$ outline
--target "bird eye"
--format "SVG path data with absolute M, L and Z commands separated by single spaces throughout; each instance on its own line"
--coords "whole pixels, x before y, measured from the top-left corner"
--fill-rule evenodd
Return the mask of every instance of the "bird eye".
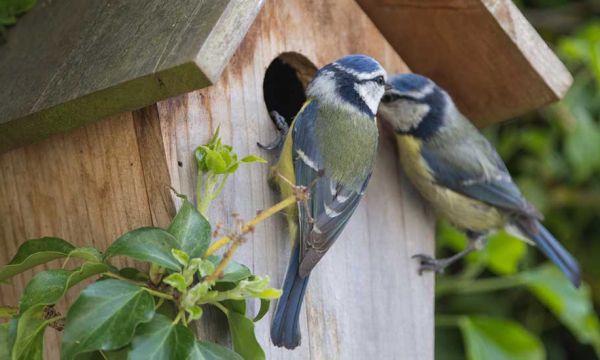
M 383 76 L 378 76 L 374 78 L 373 81 L 375 81 L 378 85 L 383 86 L 385 84 L 385 80 Z

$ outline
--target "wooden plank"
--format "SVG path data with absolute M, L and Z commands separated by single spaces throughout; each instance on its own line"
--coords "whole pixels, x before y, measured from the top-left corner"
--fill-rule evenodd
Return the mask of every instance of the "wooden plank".
M 416 262 L 409 258 L 413 253 L 433 253 L 433 219 L 399 171 L 394 141 L 384 132 L 375 171 L 365 198 L 336 244 L 315 270 L 311 278 L 301 318 L 303 344 L 293 351 L 272 347 L 269 336 L 269 319 L 257 324 L 257 335 L 267 354 L 267 359 L 433 359 L 433 274 L 418 276 Z M 374 56 L 392 72 L 407 72 L 407 67 L 353 0 L 313 0 L 293 1 L 274 0 L 268 1 L 215 86 L 157 103 L 168 166 L 173 187 L 181 193 L 194 194 L 195 174 L 192 152 L 195 147 L 206 142 L 219 124 L 224 142 L 231 144 L 240 155 L 257 153 L 273 161 L 273 154 L 262 152 L 256 146 L 257 141 L 267 143 L 275 134 L 263 100 L 263 81 L 266 68 L 282 52 L 299 52 L 319 67 L 347 53 L 364 53 Z M 211 206 L 210 219 L 232 227 L 231 212 L 236 211 L 246 219 L 277 201 L 278 197 L 267 185 L 268 169 L 266 165 L 242 166 L 229 181 L 221 197 Z M 258 274 L 270 274 L 274 286 L 281 286 L 290 250 L 284 216 L 279 216 L 258 226 L 254 233 L 236 255 L 236 259 L 247 264 Z M 226 330 L 219 315 L 212 313 L 198 331 L 202 337 L 227 343 Z
M 137 109 L 168 97 L 204 87 L 216 80 L 262 6 L 262 0 L 197 0 L 160 1 L 135 0 L 91 1 L 65 0 L 42 2 L 20 20 L 18 24 L 9 34 L 8 43 L 0 47 L 0 121 L 0 152 L 37 140 L 122 111 Z
M 46 236 L 58 236 L 79 246 L 92 245 L 102 250 L 113 240 L 125 232 L 134 228 L 152 224 L 152 212 L 149 206 L 142 162 L 140 156 L 133 119 L 129 112 L 106 120 L 91 124 L 68 133 L 55 135 L 39 143 L 0 154 L 0 238 L 0 264 L 6 264 L 16 252 L 19 245 L 28 239 Z M 0 284 L 0 304 L 16 306 L 27 281 L 34 275 L 31 270 L 14 278 L 11 284 Z M 53 330 L 48 330 L 46 340 L 46 359 L 59 359 L 59 335 Z M 81 287 L 70 291 L 66 297 L 66 302 L 72 302 Z M 44 266 L 38 266 L 37 270 L 60 267 L 60 263 L 56 261 Z M 65 309 L 65 302 L 61 302 L 58 307 L 61 312 Z M 119 259 L 116 264 L 134 264 Z M 76 260 L 71 260 L 69 264 L 75 266 Z
M 431 77 L 450 92 L 462 110 L 481 126 L 519 115 L 562 98 L 572 83 L 572 77 L 560 61 L 510 0 L 357 0 L 379 29 L 414 72 L 421 73 Z

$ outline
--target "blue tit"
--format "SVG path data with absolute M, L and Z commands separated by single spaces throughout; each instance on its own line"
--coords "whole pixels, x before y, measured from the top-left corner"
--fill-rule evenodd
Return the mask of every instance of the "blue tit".
M 283 286 L 283 292 L 278 302 L 271 324 L 271 339 L 275 345 L 293 349 L 300 344 L 299 314 L 310 273 L 339 236 L 361 199 L 371 175 L 378 145 L 378 130 L 375 115 L 386 88 L 386 72 L 377 61 L 365 55 L 349 55 L 323 67 L 316 74 L 307 87 L 307 100 L 295 118 L 285 138 L 279 159 L 274 168 L 279 177 L 274 178 L 284 198 L 293 194 L 293 189 L 281 177 L 289 179 L 293 184 L 310 188 L 310 197 L 307 204 L 300 204 L 289 207 L 287 213 L 293 245 L 292 252 Z
M 556 264 L 575 286 L 580 285 L 580 268 L 573 256 L 561 245 L 541 223 L 542 215 L 525 199 L 512 179 L 505 165 L 494 148 L 486 139 L 457 108 L 450 96 L 430 79 L 416 74 L 395 75 L 390 80 L 392 88 L 386 91 L 379 109 L 380 116 L 392 125 L 396 133 L 402 167 L 415 187 L 440 215 L 458 227 L 464 229 L 471 241 L 465 250 L 447 259 L 436 260 L 426 255 L 416 255 L 421 261 L 421 270 L 432 270 L 439 271 L 481 245 L 488 233 L 502 228 L 537 246 L 548 258 Z

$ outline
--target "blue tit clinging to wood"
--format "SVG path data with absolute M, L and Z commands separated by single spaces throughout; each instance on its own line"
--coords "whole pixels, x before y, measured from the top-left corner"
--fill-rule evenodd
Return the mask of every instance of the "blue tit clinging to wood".
M 278 163 L 274 166 L 277 172 L 297 185 L 310 187 L 310 196 L 307 206 L 300 204 L 288 207 L 287 215 L 294 244 L 283 286 L 283 293 L 278 302 L 271 324 L 271 339 L 275 345 L 293 349 L 300 344 L 299 314 L 310 273 L 338 237 L 359 203 L 371 175 L 378 145 L 378 131 L 375 115 L 386 87 L 386 72 L 377 61 L 365 55 L 349 55 L 321 68 L 307 87 L 307 100 L 295 118 L 286 136 Z M 275 177 L 284 198 L 292 194 L 292 189 L 282 178 Z
M 456 107 L 450 96 L 430 79 L 416 74 L 395 75 L 390 80 L 392 88 L 386 91 L 379 109 L 380 115 L 393 126 L 397 136 L 401 164 L 410 180 L 422 195 L 440 215 L 465 231 L 471 241 L 465 250 L 447 259 L 436 260 L 429 256 L 417 255 L 421 262 L 421 269 L 438 271 L 476 248 L 478 243 L 491 231 L 503 228 L 527 241 L 532 242 L 552 261 L 560 268 L 575 286 L 580 285 L 580 271 L 578 263 L 541 223 L 542 216 L 522 195 L 497 152 L 487 140 Z

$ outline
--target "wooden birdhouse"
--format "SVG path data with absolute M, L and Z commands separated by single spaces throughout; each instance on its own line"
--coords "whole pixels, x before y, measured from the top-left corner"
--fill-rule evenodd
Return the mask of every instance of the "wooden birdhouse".
M 374 57 L 392 74 L 412 71 L 428 75 L 449 91 L 461 109 L 481 126 L 504 120 L 560 99 L 571 85 L 571 76 L 510 0 L 263 0 L 89 1 L 42 1 L 9 32 L 7 43 L 0 46 L 0 262 L 6 264 L 25 240 L 53 235 L 80 245 L 94 245 L 101 249 L 120 235 L 139 226 L 167 226 L 180 203 L 170 188 L 192 196 L 196 177 L 192 150 L 208 140 L 219 125 L 221 137 L 241 154 L 256 153 L 272 161 L 275 155 L 257 149 L 256 142 L 268 143 L 276 133 L 268 111 L 273 110 L 292 118 L 305 99 L 303 91 L 316 69 L 346 54 L 361 53 Z M 400 172 L 394 141 L 384 127 L 374 174 L 362 203 L 328 255 L 320 262 L 312 276 L 302 311 L 303 344 L 293 352 L 270 345 L 268 320 L 257 324 L 257 335 L 269 359 L 433 359 L 434 329 L 434 274 L 419 275 L 412 254 L 434 252 L 434 217 Z M 267 186 L 268 165 L 243 167 L 231 178 L 209 217 L 227 221 L 233 211 L 246 218 L 275 203 L 279 197 Z M 282 215 L 260 225 L 235 257 L 258 273 L 270 275 L 275 287 L 282 283 L 290 250 L 285 220 Z M 210 313 L 199 330 L 200 336 L 225 344 L 229 342 L 223 318 Z M 32 272 L 25 272 L 10 285 L 1 284 L 0 304 L 15 304 Z M 48 359 L 58 359 L 58 336 L 49 332 L 45 341 Z

